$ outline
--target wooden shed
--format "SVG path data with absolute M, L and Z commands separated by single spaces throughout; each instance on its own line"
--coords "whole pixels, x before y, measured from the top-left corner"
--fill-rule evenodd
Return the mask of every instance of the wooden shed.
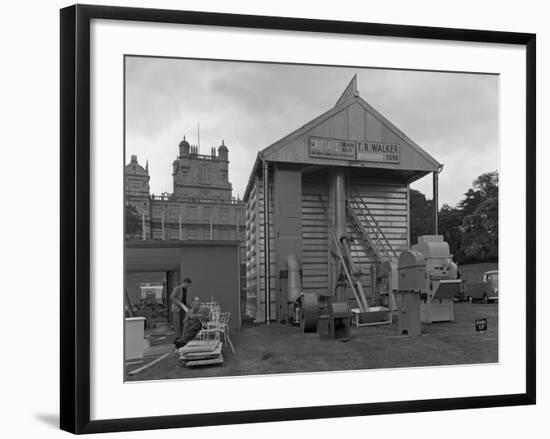
M 337 241 L 348 245 L 348 257 L 362 278 L 366 296 L 372 296 L 371 267 L 386 261 L 396 261 L 401 250 L 409 247 L 409 184 L 429 173 L 433 174 L 435 206 L 437 206 L 437 177 L 442 165 L 360 97 L 355 75 L 333 108 L 259 152 L 251 173 L 244 198 L 246 205 L 246 224 L 247 314 L 259 322 L 285 319 L 291 312 L 292 302 L 295 298 L 289 289 L 290 261 L 298 260 L 300 291 L 326 296 L 336 295 L 339 283 L 339 257 Z M 347 291 L 346 300 L 355 300 Z
M 222 311 L 231 313 L 229 323 L 230 327 L 235 329 L 241 326 L 240 283 L 240 242 L 225 240 L 208 240 L 204 241 L 194 240 L 181 241 L 177 240 L 169 241 L 127 241 L 125 248 L 125 285 L 129 285 L 129 277 L 136 274 L 157 273 L 165 273 L 167 282 L 167 292 L 170 293 L 175 285 L 180 284 L 185 277 L 192 278 L 192 284 L 184 301 L 189 304 L 194 296 L 199 296 L 203 302 L 215 301 L 219 303 Z M 167 311 L 167 317 L 171 319 L 171 314 Z

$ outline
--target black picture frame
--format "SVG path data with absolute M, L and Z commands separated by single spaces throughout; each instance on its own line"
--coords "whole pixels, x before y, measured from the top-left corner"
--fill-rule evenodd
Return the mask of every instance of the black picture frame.
M 61 9 L 60 29 L 61 141 L 60 149 L 61 187 L 61 233 L 60 350 L 60 425 L 62 429 L 74 433 L 91 433 L 291 420 L 460 409 L 535 404 L 536 398 L 536 200 L 536 38 L 535 34 L 322 20 L 135 8 L 77 5 Z M 526 47 L 526 190 L 526 358 L 525 393 L 489 396 L 308 407 L 217 413 L 188 414 L 120 419 L 90 420 L 90 224 L 90 23 L 92 19 L 125 20 L 263 29 L 362 35 L 521 45 Z

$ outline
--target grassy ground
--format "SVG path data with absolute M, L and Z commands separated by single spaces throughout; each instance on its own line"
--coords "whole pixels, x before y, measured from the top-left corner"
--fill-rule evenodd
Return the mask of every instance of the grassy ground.
M 397 336 L 397 324 L 371 327 L 352 328 L 352 338 L 349 342 L 321 341 L 316 333 L 302 333 L 299 328 L 288 325 L 249 325 L 231 334 L 236 351 L 235 355 L 225 350 L 223 365 L 198 368 L 184 368 L 175 354 L 135 376 L 127 376 L 127 380 L 149 380 L 202 377 L 233 376 L 285 373 L 425 366 L 490 363 L 498 362 L 498 304 L 479 304 L 455 303 L 454 310 L 455 321 L 430 324 L 423 324 L 421 336 Z M 474 319 L 488 318 L 488 331 L 482 334 L 475 331 Z M 127 366 L 127 372 L 139 366 Z

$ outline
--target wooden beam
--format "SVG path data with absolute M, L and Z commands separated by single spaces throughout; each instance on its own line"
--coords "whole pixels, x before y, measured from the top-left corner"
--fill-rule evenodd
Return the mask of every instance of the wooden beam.
M 175 347 L 169 352 L 147 364 L 134 370 L 129 372 L 129 375 L 135 375 L 157 364 L 163 360 L 174 354 L 176 351 Z

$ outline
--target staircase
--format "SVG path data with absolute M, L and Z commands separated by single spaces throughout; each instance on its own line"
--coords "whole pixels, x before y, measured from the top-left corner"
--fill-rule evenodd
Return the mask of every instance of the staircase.
M 371 247 L 380 263 L 387 262 L 397 262 L 398 256 L 379 225 L 367 204 L 362 196 L 352 194 L 347 203 L 347 210 L 354 224 L 357 228 L 362 238 Z M 345 277 L 352 290 L 361 311 L 362 312 L 369 311 L 369 306 L 363 288 L 361 280 L 362 274 L 359 269 L 354 263 L 348 241 L 344 239 L 340 243 L 336 238 L 323 198 L 319 197 L 328 222 L 329 233 L 335 251 L 334 255 L 341 263 Z
M 362 196 L 354 194 L 352 194 L 347 203 L 347 209 L 349 214 L 363 239 L 367 242 L 374 252 L 380 263 L 387 262 L 397 262 L 398 256 L 385 235 Z

